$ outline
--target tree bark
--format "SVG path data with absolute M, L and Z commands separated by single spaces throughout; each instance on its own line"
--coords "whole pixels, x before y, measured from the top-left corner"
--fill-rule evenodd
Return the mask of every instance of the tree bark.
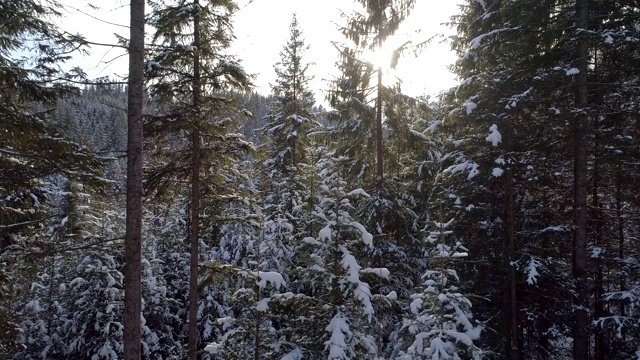
M 588 39 L 585 34 L 588 28 L 589 0 L 577 0 L 576 5 L 576 13 L 578 20 L 576 25 L 577 47 L 577 68 L 579 72 L 576 77 L 577 84 L 576 93 L 576 106 L 578 110 L 574 120 L 574 209 L 575 223 L 573 251 L 573 277 L 576 285 L 574 301 L 573 355 L 575 360 L 589 360 L 589 322 L 587 310 L 589 294 L 586 284 L 587 252 L 587 150 L 585 131 L 588 118 L 586 109 L 588 101 L 587 92 Z
M 594 121 L 596 131 L 594 139 L 594 150 L 593 177 L 592 202 L 595 225 L 595 246 L 601 248 L 605 245 L 602 240 L 603 224 L 604 218 L 600 209 L 599 196 L 599 142 L 597 120 Z M 595 310 L 594 317 L 598 319 L 604 316 L 604 306 L 603 295 L 604 291 L 603 282 L 603 275 L 602 252 L 595 261 L 596 263 L 595 289 L 594 294 Z M 600 327 L 595 329 L 595 346 L 594 351 L 596 360 L 606 360 L 606 346 L 603 329 Z
M 376 128 L 376 150 L 377 160 L 376 181 L 376 185 L 378 188 L 382 188 L 384 182 L 383 153 L 382 121 L 382 101 L 383 103 L 382 94 L 382 70 L 380 66 L 377 71 L 377 95 Z
M 141 261 L 142 191 L 143 169 L 142 157 L 143 135 L 144 62 L 144 13 L 145 4 L 144 0 L 131 0 L 129 62 L 128 97 L 128 134 L 127 157 L 127 186 L 125 252 L 124 277 L 124 360 L 139 360 L 141 356 Z
M 512 360 L 520 360 L 519 331 L 517 292 L 517 274 L 515 265 L 508 264 L 509 268 L 509 283 L 510 291 L 509 295 L 510 303 L 510 356 Z M 516 261 L 516 252 L 517 246 L 515 234 L 515 222 L 513 198 L 513 178 L 509 175 L 508 196 L 508 237 L 508 256 L 510 263 Z
M 624 235 L 624 222 L 622 214 L 622 174 L 621 176 L 622 167 L 619 163 L 616 170 L 616 214 L 617 222 L 618 252 L 618 263 L 623 265 L 624 257 L 624 246 L 625 242 Z M 625 276 L 623 272 L 620 272 L 619 285 L 619 291 L 626 291 Z M 620 316 L 625 318 L 626 314 L 625 301 L 621 299 L 619 302 L 620 306 Z M 625 340 L 624 327 L 622 333 L 622 340 Z
M 200 69 L 199 56 L 200 48 L 199 0 L 194 0 L 194 6 L 196 10 L 194 17 L 194 45 L 195 49 L 194 53 L 193 74 L 193 108 L 194 116 L 192 130 L 193 162 L 191 178 L 191 205 L 190 262 L 189 289 L 189 332 L 188 347 L 189 359 L 193 360 L 197 360 L 197 348 L 198 344 L 197 323 L 198 285 L 199 236 L 200 198 L 200 190 L 201 144 L 199 123 L 200 113 L 200 93 L 201 89 L 200 78 Z
M 261 316 L 260 311 L 256 311 L 256 317 L 254 327 L 254 345 L 255 349 L 254 356 L 254 360 L 260 360 L 260 325 L 262 320 Z M 255 295 L 256 305 L 260 302 L 260 288 L 257 284 L 254 288 L 255 290 Z

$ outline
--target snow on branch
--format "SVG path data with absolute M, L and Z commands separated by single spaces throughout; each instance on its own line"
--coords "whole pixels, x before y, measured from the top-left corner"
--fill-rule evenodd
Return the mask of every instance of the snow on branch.
M 272 271 L 255 271 L 239 270 L 238 274 L 246 278 L 250 277 L 256 279 L 256 284 L 261 288 L 259 289 L 264 289 L 267 285 L 269 282 L 274 288 L 279 289 L 283 286 L 286 286 L 286 282 L 285 282 L 283 277 L 280 273 Z
M 371 301 L 371 294 L 369 286 L 367 283 L 360 281 L 359 274 L 361 268 L 354 256 L 345 248 L 341 246 L 341 250 L 343 254 L 341 262 L 342 267 L 347 271 L 347 281 L 356 285 L 356 287 L 353 292 L 354 297 L 362 303 L 365 309 L 364 310 L 365 314 L 372 316 L 374 311 Z
M 501 134 L 498 130 L 498 128 L 496 124 L 492 124 L 492 125 L 489 130 L 490 134 L 486 137 L 486 141 L 491 142 L 493 147 L 497 147 L 499 143 L 503 142 L 502 141 L 502 137 Z
M 380 277 L 381 278 L 389 280 L 390 272 L 387 268 L 365 268 L 360 270 L 361 273 L 369 273 L 374 274 Z
M 370 247 L 373 247 L 373 235 L 366 230 L 363 225 L 357 222 L 351 222 L 350 225 L 358 230 L 361 234 L 363 242 Z
M 520 25 L 516 27 L 510 28 L 504 28 L 491 30 L 490 32 L 483 34 L 480 35 L 471 40 L 470 44 L 470 48 L 472 49 L 476 49 L 480 47 L 482 42 L 485 38 L 499 34 L 503 32 L 510 31 L 516 31 L 520 29 Z
M 358 196 L 362 196 L 366 198 L 370 198 L 370 195 L 360 188 L 356 189 L 351 191 L 352 192 L 347 193 L 347 196 L 352 196 L 356 197 Z

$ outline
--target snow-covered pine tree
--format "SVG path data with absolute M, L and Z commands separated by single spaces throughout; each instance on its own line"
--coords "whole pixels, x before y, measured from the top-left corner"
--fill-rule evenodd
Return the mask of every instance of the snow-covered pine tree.
M 412 301 L 406 309 L 405 317 L 402 328 L 398 334 L 393 357 L 399 359 L 480 359 L 484 355 L 476 343 L 484 326 L 473 320 L 470 301 L 455 283 L 460 280 L 451 260 L 468 256 L 466 249 L 454 236 L 453 226 L 456 220 L 455 216 L 459 209 L 460 200 L 446 189 L 442 178 L 448 175 L 440 172 L 436 177 L 431 190 L 432 196 L 431 222 L 423 229 L 427 232 L 423 244 L 423 251 L 429 262 L 429 268 L 422 276 L 422 283 L 411 296 Z
M 48 179 L 47 199 L 52 214 L 48 229 L 42 232 L 42 240 L 32 243 L 30 252 L 39 256 L 43 262 L 37 264 L 31 261 L 24 261 L 21 270 L 28 274 L 35 273 L 35 278 L 26 277 L 32 286 L 22 297 L 18 311 L 22 319 L 20 324 L 21 334 L 18 340 L 22 349 L 14 354 L 14 358 L 60 358 L 70 356 L 71 350 L 68 344 L 68 325 L 76 307 L 74 303 L 78 295 L 69 287 L 69 282 L 74 276 L 78 253 L 82 249 L 91 249 L 100 253 L 105 253 L 105 249 L 117 239 L 117 231 L 122 225 L 122 218 L 100 200 L 101 193 L 93 191 L 81 183 L 58 176 Z M 98 308 L 86 307 L 86 311 L 94 313 L 102 310 Z
M 78 91 L 65 79 L 78 80 L 84 75 L 77 68 L 65 73 L 60 66 L 68 58 L 67 54 L 82 44 L 82 38 L 62 32 L 54 23 L 54 19 L 61 15 L 61 7 L 57 1 L 3 1 L 0 5 L 0 39 L 0 68 L 0 115 L 3 131 L 0 143 L 0 225 L 0 302 L 0 357 L 12 356 L 18 329 L 15 305 L 20 303 L 22 299 L 15 299 L 15 293 L 27 294 L 35 273 L 22 273 L 22 260 L 16 256 L 27 256 L 31 241 L 36 239 L 38 233 L 46 229 L 50 214 L 45 195 L 48 176 L 63 174 L 71 178 L 82 179 L 97 178 L 100 174 L 101 162 L 83 148 L 62 135 L 53 125 L 51 114 L 57 98 L 62 94 Z M 21 49 L 32 48 L 27 62 Z
M 189 358 L 195 360 L 197 356 L 197 324 L 198 272 L 201 220 L 205 217 L 201 211 L 206 208 L 203 199 L 222 198 L 233 190 L 224 181 L 224 172 L 250 147 L 235 130 L 237 119 L 243 115 L 234 103 L 237 98 L 232 92 L 245 90 L 250 86 L 251 78 L 236 59 L 225 52 L 233 40 L 232 16 L 237 6 L 233 1 L 225 0 L 221 1 L 196 0 L 188 3 L 181 1 L 151 3 L 152 11 L 148 21 L 155 29 L 152 42 L 157 45 L 147 64 L 147 75 L 150 81 L 150 98 L 157 106 L 158 111 L 149 118 L 147 133 L 154 141 L 149 143 L 152 154 L 159 155 L 164 163 L 149 172 L 147 184 L 154 191 L 164 191 L 178 181 L 188 178 L 190 182 L 190 223 L 189 352 Z M 210 214 L 222 211 L 214 199 Z M 182 134 L 189 134 L 189 141 L 182 141 Z
M 295 270 L 294 249 L 304 234 L 311 231 L 308 219 L 311 203 L 308 179 L 313 176 L 310 165 L 313 161 L 310 133 L 319 129 L 313 111 L 314 97 L 309 88 L 308 64 L 304 62 L 305 44 L 295 15 L 290 25 L 290 37 L 281 53 L 281 61 L 274 66 L 277 76 L 276 83 L 272 86 L 273 102 L 265 119 L 265 125 L 261 130 L 267 140 L 268 159 L 263 162 L 264 169 L 261 175 L 249 182 L 260 183 L 262 209 L 258 209 L 251 199 L 236 203 L 230 210 L 239 211 L 242 217 L 225 226 L 224 247 L 217 250 L 236 268 L 246 277 L 234 285 L 233 296 L 229 316 L 220 320 L 223 324 L 221 336 L 217 343 L 225 355 L 242 354 L 249 349 L 256 356 L 273 358 L 292 348 L 284 334 L 289 321 L 296 311 L 273 313 L 268 305 L 273 297 L 278 297 L 278 286 L 265 287 L 264 279 L 271 276 L 282 277 L 283 282 L 288 284 L 290 271 Z M 250 192 L 256 193 L 255 184 L 248 184 Z M 227 243 L 228 236 L 238 239 L 235 243 Z M 238 254 L 245 254 L 244 258 L 238 258 Z M 231 233 L 231 228 L 241 231 Z M 254 341 L 247 342 L 248 336 Z
M 225 289 L 225 293 L 218 297 L 223 301 L 208 298 L 209 304 L 205 304 L 210 308 L 216 307 L 216 314 L 225 315 L 216 319 L 215 328 L 217 339 L 205 348 L 210 359 L 240 359 L 250 357 L 258 359 L 267 358 L 280 358 L 287 349 L 291 347 L 289 340 L 282 336 L 280 327 L 287 324 L 279 322 L 279 318 L 273 316 L 270 309 L 275 298 L 279 299 L 281 292 L 287 284 L 280 273 L 275 271 L 261 271 L 255 261 L 250 261 L 248 269 L 227 265 L 212 264 L 209 269 L 212 273 L 208 286 Z
M 375 338 L 369 334 L 374 328 L 373 309 L 369 285 L 360 279 L 360 274 L 372 273 L 388 278 L 386 269 L 362 269 L 353 254 L 371 244 L 372 236 L 349 213 L 355 211 L 349 200 L 368 195 L 359 188 L 347 194 L 343 188 L 347 185 L 339 176 L 333 159 L 320 160 L 317 169 L 322 180 L 313 214 L 318 230 L 315 234 L 297 240 L 292 248 L 295 259 L 282 259 L 283 253 L 274 253 L 263 244 L 268 236 L 256 231 L 258 214 L 247 217 L 250 223 L 233 225 L 223 238 L 235 239 L 242 246 L 236 250 L 223 252 L 224 256 L 244 267 L 217 267 L 212 273 L 214 277 L 229 273 L 228 269 L 239 269 L 245 282 L 237 282 L 231 299 L 229 316 L 218 320 L 222 336 L 207 348 L 214 358 L 239 358 L 255 355 L 257 345 L 260 357 L 292 359 L 353 359 L 377 353 Z M 286 279 L 278 272 L 269 269 L 280 263 L 288 273 Z M 234 212 L 241 210 L 246 201 L 234 206 Z M 275 291 L 281 285 L 286 286 L 289 292 Z M 255 212 L 247 208 L 242 213 L 251 214 Z M 259 323 L 251 322 L 257 318 Z
M 63 327 L 67 320 L 69 304 L 65 295 L 66 286 L 64 272 L 65 266 L 63 257 L 59 255 L 49 259 L 48 263 L 44 267 L 31 284 L 29 296 L 29 301 L 24 304 L 24 308 L 19 312 L 21 320 L 20 325 L 20 334 L 18 341 L 22 348 L 13 355 L 15 359 L 48 359 L 64 358 L 68 353 L 64 335 L 65 331 Z
M 115 360 L 121 358 L 123 349 L 123 330 L 124 326 L 122 322 L 123 306 L 123 276 L 121 272 L 121 254 L 112 255 L 104 252 L 90 251 L 79 256 L 76 269 L 71 275 L 76 277 L 71 279 L 67 286 L 69 294 L 69 303 L 74 305 L 70 308 L 67 320 L 64 325 L 65 333 L 64 341 L 68 348 L 67 356 L 73 358 L 85 358 L 95 360 Z
M 461 248 L 460 244 L 448 244 L 441 242 L 434 245 L 430 262 L 434 268 L 423 275 L 423 291 L 412 295 L 412 301 L 409 308 L 411 316 L 407 316 L 401 333 L 405 332 L 408 339 L 405 344 L 409 346 L 397 354 L 396 359 L 482 359 L 483 353 L 473 342 L 479 339 L 482 327 L 473 320 L 470 300 L 461 293 L 459 288 L 451 283 L 459 280 L 456 271 L 448 267 L 449 258 L 463 256 L 464 252 L 458 252 Z M 437 230 L 431 232 L 429 241 L 438 242 L 441 233 L 445 233 L 449 224 L 435 223 Z
M 463 279 L 479 272 L 489 275 L 477 280 L 468 291 L 489 299 L 490 303 L 479 308 L 475 315 L 491 321 L 486 326 L 498 330 L 483 337 L 483 348 L 495 348 L 504 359 L 523 359 L 528 352 L 539 352 L 540 356 L 563 352 L 568 340 L 573 313 L 568 301 L 572 297 L 570 273 L 571 257 L 572 200 L 563 189 L 571 186 L 572 149 L 573 139 L 565 115 L 576 114 L 572 85 L 576 74 L 574 69 L 575 37 L 565 30 L 575 26 L 573 4 L 563 1 L 556 4 L 533 2 L 469 1 L 454 21 L 458 27 L 458 36 L 452 45 L 460 57 L 453 69 L 463 81 L 444 96 L 444 121 L 458 147 L 460 156 L 447 165 L 448 172 L 458 174 L 450 179 L 452 193 L 459 198 L 465 211 L 460 213 L 458 223 L 466 227 L 466 234 L 459 233 L 459 238 L 478 260 L 472 268 L 461 263 L 460 272 Z
M 309 185 L 305 180 L 312 176 L 312 166 L 313 162 L 311 134 L 320 128 L 313 112 L 314 96 L 308 85 L 312 79 L 308 74 L 309 64 L 304 62 L 304 56 L 307 49 L 295 14 L 290 25 L 290 36 L 280 54 L 281 60 L 274 67 L 277 77 L 272 89 L 274 101 L 265 119 L 266 123 L 262 130 L 268 140 L 268 159 L 263 162 L 266 174 L 262 178 L 264 197 L 263 213 L 265 217 L 263 246 L 270 249 L 271 256 L 265 253 L 265 261 L 270 261 L 269 256 L 276 258 L 280 252 L 289 257 L 296 238 L 300 238 L 308 228 L 306 218 L 310 211 Z M 282 264 L 272 268 L 277 271 L 284 271 Z
M 260 175 L 252 161 L 246 161 L 238 165 L 238 171 L 246 175 L 243 179 L 238 179 L 237 185 L 238 195 L 229 202 L 220 216 L 222 220 L 219 230 L 219 240 L 210 249 L 208 253 L 209 260 L 223 264 L 231 265 L 235 267 L 248 269 L 251 263 L 255 262 L 258 256 L 257 245 L 260 241 L 263 223 L 263 217 L 261 205 L 261 193 L 257 184 L 260 180 Z
M 405 160 L 414 172 L 406 178 L 414 188 L 410 193 L 416 204 L 416 213 L 420 215 L 417 221 L 421 229 L 422 239 L 418 251 L 424 261 L 415 263 L 416 270 L 421 272 L 421 279 L 416 282 L 417 286 L 407 289 L 411 292 L 409 302 L 399 301 L 403 309 L 403 319 L 389 337 L 386 355 L 392 358 L 452 358 L 471 359 L 479 344 L 478 338 L 480 327 L 472 320 L 469 300 L 463 295 L 467 290 L 463 281 L 456 286 L 454 281 L 459 281 L 456 269 L 465 262 L 454 265 L 453 259 L 466 255 L 458 234 L 464 234 L 463 225 L 453 220 L 466 211 L 462 198 L 456 193 L 450 166 L 464 159 L 464 154 L 451 138 L 449 124 L 444 119 L 437 103 L 430 103 L 425 99 L 418 99 L 410 110 L 404 112 L 413 114 L 407 129 L 407 136 L 413 145 L 407 151 Z M 438 332 L 446 329 L 452 336 Z M 457 335 L 467 343 L 458 343 Z M 474 346 L 468 346 L 468 340 L 472 340 Z
M 376 238 L 376 245 L 381 248 L 374 260 L 380 262 L 385 261 L 385 265 L 392 274 L 391 281 L 372 286 L 375 292 L 381 294 L 375 296 L 378 308 L 380 327 L 379 336 L 384 340 L 383 349 L 385 356 L 390 356 L 397 347 L 397 335 L 402 328 L 406 309 L 412 301 L 411 296 L 419 285 L 423 283 L 421 277 L 428 268 L 428 257 L 421 240 L 425 228 L 431 221 L 433 205 L 433 192 L 432 185 L 436 177 L 441 171 L 441 160 L 445 151 L 442 136 L 435 132 L 442 123 L 435 115 L 435 104 L 421 98 L 415 99 L 397 93 L 386 105 L 387 127 L 390 134 L 385 149 L 388 153 L 389 172 L 385 182 L 385 189 L 394 189 L 395 201 L 387 200 L 381 226 L 388 230 Z M 374 207 L 372 203 L 367 218 L 376 221 Z M 396 296 L 380 298 L 380 295 L 393 292 Z
M 406 137 L 397 137 L 393 145 L 388 147 L 391 137 L 408 133 L 408 123 L 411 119 L 416 102 L 400 93 L 400 88 L 383 86 L 381 81 L 382 69 L 377 69 L 365 59 L 364 50 L 377 51 L 397 30 L 400 25 L 409 15 L 414 5 L 415 1 L 389 1 L 381 2 L 357 1 L 363 9 L 346 16 L 346 24 L 339 28 L 350 44 L 336 44 L 340 56 L 338 66 L 341 74 L 333 83 L 328 98 L 333 109 L 329 114 L 330 125 L 326 133 L 329 146 L 334 148 L 344 162 L 341 167 L 346 180 L 351 184 L 362 187 L 371 194 L 370 198 L 359 204 L 358 217 L 367 228 L 373 230 L 376 237 L 374 247 L 365 254 L 373 267 L 386 268 L 394 275 L 387 281 L 377 283 L 373 289 L 374 294 L 383 296 L 394 291 L 401 299 L 408 300 L 409 293 L 405 289 L 412 287 L 417 279 L 415 269 L 420 257 L 417 237 L 418 227 L 414 200 L 409 192 L 408 179 L 396 175 L 405 174 L 398 161 L 401 156 L 399 144 L 406 143 Z M 387 300 L 382 300 L 380 312 L 384 319 L 379 319 L 382 330 L 375 332 L 380 341 L 384 342 L 399 320 L 399 313 L 388 310 Z
M 308 240 L 317 249 L 311 254 L 309 274 L 325 278 L 329 286 L 314 296 L 334 306 L 328 308 L 321 306 L 330 320 L 325 329 L 329 338 L 324 342 L 327 359 L 352 359 L 377 354 L 378 346 L 375 335 L 376 322 L 370 285 L 360 279 L 361 273 L 373 273 L 384 279 L 389 277 L 389 271 L 384 268 L 374 269 L 360 266 L 356 257 L 363 253 L 363 249 L 373 247 L 373 236 L 358 222 L 353 217 L 354 207 L 360 197 L 368 198 L 368 194 L 359 188 L 346 192 L 348 185 L 339 174 L 335 164 L 341 160 L 327 153 L 318 164 L 321 181 L 320 199 L 314 215 L 322 219 L 324 224 L 314 241 Z
M 357 257 L 365 247 L 372 247 L 372 236 L 352 215 L 360 198 L 368 196 L 361 188 L 346 192 L 347 185 L 340 175 L 336 165 L 340 160 L 324 154 L 316 166 L 321 179 L 317 202 L 312 215 L 317 218 L 319 231 L 312 236 L 305 236 L 296 249 L 297 267 L 290 277 L 289 288 L 296 290 L 295 294 L 285 294 L 277 301 L 271 301 L 275 309 L 285 313 L 295 311 L 289 318 L 286 331 L 288 341 L 295 347 L 290 351 L 294 359 L 353 359 L 376 354 L 378 349 L 373 334 L 375 327 L 375 317 L 369 285 L 360 278 L 361 273 L 373 272 L 383 277 L 389 277 L 386 269 L 363 268 L 358 262 Z
M 634 358 L 640 356 L 640 341 L 638 337 L 640 281 L 637 275 L 640 264 L 637 260 L 638 248 L 633 239 L 638 237 L 638 229 L 626 214 L 638 210 L 640 197 L 631 193 L 638 178 L 637 166 L 631 166 L 639 157 L 638 147 L 633 145 L 640 134 L 640 124 L 628 110 L 636 109 L 640 92 L 637 75 L 640 71 L 637 60 L 640 55 L 635 45 L 640 38 L 640 16 L 638 3 L 626 2 L 591 2 L 589 12 L 589 51 L 591 55 L 588 78 L 591 95 L 589 99 L 592 116 L 590 123 L 593 128 L 593 141 L 589 149 L 591 163 L 589 167 L 590 176 L 589 206 L 592 210 L 587 217 L 592 220 L 588 232 L 590 242 L 588 252 L 591 264 L 589 276 L 593 279 L 594 297 L 592 318 L 594 326 L 593 356 L 596 360 Z
M 148 331 L 143 331 L 143 354 L 148 347 L 148 358 L 153 359 L 183 359 L 186 355 L 186 346 L 185 341 L 188 292 L 188 267 L 189 261 L 188 240 L 188 202 L 182 192 L 174 192 L 172 198 L 167 198 L 145 207 L 143 235 L 145 239 L 143 255 L 143 317 Z
M 272 356 L 273 338 L 268 337 L 271 330 L 264 314 L 266 307 L 257 308 L 263 296 L 268 296 L 269 292 L 263 292 L 256 284 L 260 271 L 270 269 L 274 262 L 262 262 L 261 259 L 269 258 L 270 254 L 262 258 L 262 252 L 266 252 L 261 241 L 264 237 L 262 233 L 263 219 L 258 190 L 255 184 L 259 179 L 252 163 L 248 161 L 238 165 L 238 171 L 246 176 L 237 179 L 237 196 L 230 201 L 220 216 L 217 241 L 209 250 L 203 278 L 202 292 L 206 299 L 201 302 L 199 311 L 202 342 L 210 343 L 203 358 L 210 359 L 233 359 L 251 356 L 258 357 Z
M 522 2 L 470 1 L 455 20 L 459 29 L 454 45 L 461 57 L 454 69 L 464 81 L 444 99 L 449 106 L 447 121 L 462 124 L 451 128 L 467 158 L 451 170 L 473 170 L 472 186 L 456 188 L 456 194 L 475 206 L 462 220 L 479 241 L 464 242 L 480 260 L 472 271 L 490 274 L 487 283 L 476 283 L 478 289 L 492 289 L 485 294 L 496 307 L 480 317 L 503 319 L 488 325 L 502 335 L 486 334 L 491 347 L 504 347 L 503 356 L 509 359 L 527 358 L 531 352 L 544 356 L 565 356 L 570 353 L 574 312 L 569 299 L 580 309 L 589 309 L 598 326 L 587 326 L 583 310 L 577 330 L 588 329 L 594 336 L 594 356 L 600 360 L 620 353 L 623 358 L 636 352 L 627 332 L 618 336 L 614 319 L 626 312 L 625 305 L 607 306 L 604 287 L 608 284 L 621 291 L 612 291 L 618 295 L 626 292 L 625 275 L 613 279 L 607 273 L 627 266 L 629 231 L 635 231 L 624 219 L 625 206 L 638 206 L 624 201 L 624 189 L 635 170 L 627 167 L 627 156 L 637 157 L 637 151 L 628 147 L 637 129 L 637 122 L 624 115 L 638 97 L 636 83 L 637 63 L 620 60 L 639 56 L 629 45 L 638 40 L 637 5 L 626 2 L 590 2 L 585 13 L 581 2 Z M 574 212 L 584 218 L 588 207 L 587 223 L 575 226 L 572 211 L 574 201 L 564 189 L 575 186 L 583 202 L 588 191 L 588 206 L 575 205 Z M 581 352 L 574 353 L 579 358 L 583 357 L 587 335 L 580 331 Z M 579 229 L 581 242 L 572 247 L 572 229 Z M 581 159 L 572 156 L 578 138 L 583 149 Z M 573 274 L 578 282 L 568 276 L 570 268 L 579 263 Z M 502 246 L 503 254 L 484 251 Z M 581 171 L 571 174 L 574 163 L 579 163 Z
M 170 288 L 168 279 L 180 275 L 184 280 L 180 283 L 183 289 L 177 290 L 182 293 L 186 292 L 186 272 L 182 274 L 175 274 L 176 270 L 175 264 L 181 262 L 175 261 L 169 269 L 174 270 L 168 273 L 163 265 L 164 261 L 159 258 L 149 258 L 143 257 L 142 262 L 142 352 L 143 358 L 151 360 L 172 359 L 176 360 L 184 358 L 186 353 L 180 337 L 183 321 L 179 314 L 185 314 L 186 304 L 184 300 L 185 296 L 176 297 L 176 288 Z M 182 257 L 182 263 L 187 264 L 186 256 Z
M 422 139 L 412 136 L 410 125 L 420 121 L 431 121 L 429 106 L 422 101 L 402 94 L 399 86 L 385 88 L 391 94 L 385 102 L 384 110 L 385 118 L 385 165 L 384 182 L 371 191 L 371 197 L 362 202 L 358 210 L 359 217 L 367 228 L 376 229 L 374 246 L 367 255 L 372 267 L 387 268 L 392 275 L 387 281 L 370 282 L 376 299 L 379 325 L 378 337 L 384 349 L 394 345 L 390 336 L 400 328 L 403 314 L 397 307 L 404 303 L 408 303 L 411 290 L 420 280 L 420 274 L 427 270 L 420 243 L 421 218 L 428 212 L 426 204 L 418 202 L 420 195 L 416 188 L 419 177 L 415 160 L 425 155 L 419 152 L 425 148 Z M 396 294 L 394 301 L 390 301 L 385 295 L 392 292 Z
M 299 170 L 297 165 L 310 163 L 309 152 L 310 137 L 309 133 L 318 129 L 319 125 L 315 120 L 313 109 L 315 103 L 314 94 L 309 88 L 312 78 L 308 73 L 310 63 L 305 63 L 304 57 L 307 49 L 297 18 L 294 13 L 290 26 L 290 37 L 280 53 L 281 60 L 274 67 L 277 77 L 275 82 L 272 86 L 272 93 L 274 100 L 268 114 L 265 118 L 266 123 L 263 130 L 270 141 L 269 146 L 269 159 L 265 161 L 269 176 L 274 183 L 279 178 L 285 178 L 293 177 Z
M 329 124 L 325 132 L 326 139 L 330 139 L 330 146 L 336 149 L 337 153 L 341 155 L 343 163 L 339 164 L 345 177 L 357 186 L 373 187 L 372 170 L 375 163 L 375 142 L 373 134 L 375 115 L 375 109 L 370 101 L 371 91 L 371 78 L 374 72 L 373 65 L 361 60 L 363 49 L 356 50 L 343 46 L 336 45 L 339 52 L 339 60 L 336 64 L 341 76 L 332 81 L 331 88 L 328 93 L 327 98 L 332 109 L 328 111 L 327 116 Z

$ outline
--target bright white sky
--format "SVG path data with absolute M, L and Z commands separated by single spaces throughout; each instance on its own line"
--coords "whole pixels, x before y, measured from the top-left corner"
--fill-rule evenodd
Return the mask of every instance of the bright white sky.
M 340 13 L 351 9 L 354 3 L 349 0 L 252 0 L 238 0 L 239 10 L 233 19 L 237 39 L 230 51 L 241 59 L 247 72 L 258 75 L 255 82 L 258 91 L 265 94 L 269 92 L 271 83 L 275 80 L 274 64 L 280 60 L 279 53 L 289 37 L 289 26 L 293 13 L 296 12 L 306 43 L 310 47 L 305 60 L 314 63 L 309 70 L 315 77 L 313 84 L 317 101 L 324 102 L 323 90 L 327 88 L 326 81 L 336 75 L 334 67 L 338 55 L 331 44 L 332 40 L 345 40 L 336 28 L 335 22 L 341 23 Z M 403 79 L 403 91 L 411 95 L 435 94 L 456 84 L 455 77 L 446 68 L 455 61 L 455 56 L 449 49 L 449 44 L 434 40 L 417 58 L 411 53 L 401 59 L 396 71 L 387 71 L 384 76 L 386 82 L 394 82 L 395 76 Z M 114 32 L 128 38 L 128 28 L 105 23 L 96 19 L 127 26 L 129 19 L 129 0 L 102 0 L 89 3 L 100 6 L 99 10 L 90 9 L 85 0 L 62 0 L 66 7 L 65 18 L 59 23 L 64 30 L 84 35 L 89 41 L 110 44 L 115 42 Z M 403 25 L 395 42 L 401 44 L 410 39 L 416 44 L 437 34 L 448 36 L 455 33 L 441 24 L 458 10 L 456 0 L 418 0 L 412 15 Z M 74 59 L 72 63 L 80 65 L 90 77 L 127 75 L 127 58 L 120 49 L 98 46 L 92 46 L 91 56 Z

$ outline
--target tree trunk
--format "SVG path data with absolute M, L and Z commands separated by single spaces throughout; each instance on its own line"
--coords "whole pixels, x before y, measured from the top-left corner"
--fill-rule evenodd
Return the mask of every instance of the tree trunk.
M 383 185 L 384 180 L 383 161 L 383 147 L 382 124 L 382 101 L 383 103 L 382 94 L 382 70 L 379 66 L 377 73 L 378 77 L 377 82 L 377 95 L 376 128 L 376 151 L 377 159 L 376 182 L 376 186 L 381 189 Z
M 623 265 L 624 257 L 624 223 L 622 213 L 622 174 L 621 176 L 622 166 L 618 164 L 616 175 L 616 213 L 618 229 L 617 228 L 618 244 L 618 263 Z M 621 270 L 620 274 L 619 285 L 619 291 L 623 292 L 626 291 L 625 276 Z M 621 299 L 620 302 L 620 316 L 624 318 L 626 315 L 625 300 Z M 622 340 L 625 340 L 624 327 L 622 330 Z
M 579 72 L 576 77 L 577 84 L 576 95 L 576 107 L 579 109 L 573 123 L 574 137 L 574 209 L 575 223 L 573 251 L 573 275 L 576 287 L 574 301 L 573 355 L 575 360 L 589 360 L 589 321 L 587 311 L 589 292 L 586 286 L 587 249 L 587 147 L 585 134 L 588 117 L 586 108 L 588 104 L 587 89 L 588 40 L 583 32 L 588 29 L 588 11 L 589 0 L 577 0 L 576 5 L 576 12 L 578 19 L 576 26 L 577 46 L 577 68 Z
M 143 169 L 142 157 L 143 135 L 144 62 L 144 46 L 145 4 L 144 0 L 131 0 L 129 62 L 128 97 L 128 134 L 127 157 L 127 186 L 124 280 L 124 360 L 139 360 L 141 356 L 141 258 L 142 242 L 141 238 L 142 216 L 142 191 Z
M 548 310 L 544 301 L 542 301 L 538 308 L 541 315 L 537 326 L 538 334 L 538 344 L 537 359 L 542 360 L 549 360 L 551 352 L 550 349 L 552 347 L 550 341 L 551 336 L 547 330 L 553 326 L 552 322 L 549 318 L 551 311 Z M 543 212 L 542 219 L 544 228 L 552 226 L 554 215 L 551 209 L 551 203 L 553 203 L 553 197 L 546 191 L 542 191 L 542 206 Z M 542 234 L 541 249 L 552 249 L 551 242 L 548 234 Z M 546 159 L 550 158 L 551 151 L 548 147 L 545 151 L 544 155 Z M 545 177 L 549 178 L 551 173 L 550 169 L 545 169 Z
M 600 206 L 598 194 L 599 190 L 599 143 L 597 119 L 595 123 L 594 153 L 593 176 L 592 202 L 595 225 L 595 246 L 600 248 L 604 247 L 602 240 L 603 223 L 604 219 Z M 604 291 L 603 284 L 603 276 L 602 251 L 596 260 L 595 292 L 594 290 L 595 311 L 594 315 L 597 320 L 604 315 L 604 306 L 603 295 Z M 594 351 L 596 360 L 605 360 L 606 356 L 606 346 L 603 329 L 600 327 L 595 330 L 595 346 Z
M 510 359 L 515 360 L 520 360 L 519 331 L 517 296 L 517 278 L 516 267 L 508 263 L 509 269 L 509 285 L 510 289 L 509 293 L 510 305 L 509 303 L 510 313 Z M 517 246 L 515 234 L 515 222 L 513 198 L 513 179 L 509 176 L 507 213 L 508 211 L 508 256 L 510 263 L 516 261 L 516 252 Z
M 199 237 L 200 197 L 200 190 L 201 144 L 199 123 L 200 113 L 200 90 L 201 92 L 199 54 L 200 50 L 199 15 L 199 0 L 194 0 L 194 5 L 196 12 L 194 19 L 194 45 L 195 49 L 194 53 L 193 76 L 193 111 L 194 115 L 192 131 L 193 161 L 191 179 L 191 215 L 190 252 L 189 298 L 189 328 L 188 351 L 190 360 L 196 360 L 198 343 L 197 326 L 198 284 Z
M 260 311 L 256 311 L 256 314 L 254 330 L 254 345 L 255 349 L 254 354 L 254 360 L 260 360 L 260 325 L 262 321 Z M 260 300 L 260 288 L 257 284 L 254 288 L 255 289 L 255 293 L 256 307 Z

